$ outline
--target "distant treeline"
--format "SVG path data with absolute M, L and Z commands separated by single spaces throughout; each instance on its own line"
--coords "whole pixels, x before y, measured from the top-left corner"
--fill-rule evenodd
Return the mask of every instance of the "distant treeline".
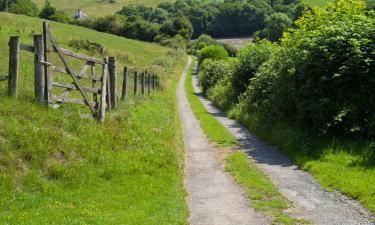
M 64 12 L 54 8 L 47 0 L 44 7 L 40 11 L 31 0 L 0 0 L 0 11 L 8 11 L 14 13 L 35 16 L 60 22 L 67 23 L 72 23 L 88 27 L 99 31 L 112 33 L 118 35 L 130 38 L 146 41 L 158 42 L 162 44 L 179 46 L 186 44 L 186 40 L 198 37 L 202 34 L 208 34 L 214 37 L 243 36 L 248 36 L 257 31 L 259 36 L 274 39 L 281 35 L 274 35 L 274 33 L 278 34 L 290 26 L 294 20 L 298 18 L 306 8 L 299 0 L 235 0 L 213 1 L 187 0 L 178 0 L 174 3 L 161 3 L 155 8 L 150 7 L 140 4 L 135 4 L 123 7 L 122 9 L 114 14 L 100 18 L 91 18 L 83 20 L 74 20 Z
M 259 35 L 263 37 L 268 37 L 273 33 L 269 29 L 274 28 L 278 29 L 282 28 L 285 29 L 291 25 L 295 19 L 297 19 L 307 7 L 298 0 L 235 0 L 213 1 L 185 0 L 178 0 L 174 3 L 161 3 L 155 8 L 150 7 L 140 4 L 126 6 L 116 14 L 97 19 L 91 19 L 78 22 L 82 25 L 101 31 L 108 32 L 127 37 L 147 41 L 163 42 L 163 40 L 169 40 L 176 37 L 185 39 L 196 38 L 203 34 L 208 34 L 214 37 L 245 36 L 253 35 L 254 32 L 259 31 Z M 268 26 L 272 23 L 279 24 L 275 26 Z

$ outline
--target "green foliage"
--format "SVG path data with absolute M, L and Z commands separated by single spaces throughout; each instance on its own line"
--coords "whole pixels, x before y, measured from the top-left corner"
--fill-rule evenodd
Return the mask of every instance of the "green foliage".
M 17 0 L 11 4 L 8 10 L 9 12 L 17 14 L 21 14 L 31 16 L 37 16 L 38 14 L 38 9 L 36 5 L 30 0 Z
M 282 36 L 283 32 L 284 32 L 291 26 L 293 22 L 286 14 L 282 13 L 274 13 L 272 14 L 266 18 L 266 28 L 260 32 L 260 37 L 269 39 L 271 41 L 275 41 L 279 40 Z
M 56 13 L 57 9 L 51 5 L 49 1 L 47 0 L 39 15 L 39 17 L 45 19 L 49 19 Z
M 264 40 L 251 44 L 240 50 L 237 55 L 239 62 L 236 67 L 236 69 L 233 78 L 233 85 L 236 90 L 240 93 L 244 92 L 250 82 L 250 79 L 253 78 L 263 64 L 264 63 L 269 60 L 272 55 L 276 52 L 278 48 L 277 45 L 265 40 Z
M 233 73 L 235 63 L 233 60 L 223 59 L 206 58 L 203 62 L 200 67 L 201 72 L 202 71 L 199 75 L 199 81 L 202 88 L 205 93 L 210 87 L 211 87 L 215 86 L 217 82 L 222 80 L 226 78 L 228 75 Z
M 198 56 L 199 60 L 199 64 L 200 64 L 206 59 L 210 59 L 219 60 L 228 58 L 229 56 L 228 52 L 222 47 L 220 46 L 211 45 L 211 46 L 204 47 L 201 51 L 200 49 Z

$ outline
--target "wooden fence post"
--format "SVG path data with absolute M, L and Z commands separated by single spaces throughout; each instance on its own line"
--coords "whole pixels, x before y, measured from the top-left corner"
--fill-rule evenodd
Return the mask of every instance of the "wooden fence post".
M 154 76 L 153 74 L 152 85 L 152 89 L 155 90 L 156 78 L 155 74 Z
M 105 57 L 104 62 L 105 62 L 103 66 L 101 90 L 100 108 L 99 116 L 99 120 L 100 122 L 104 122 L 105 118 L 106 106 L 106 102 L 107 84 L 107 71 L 108 59 L 106 58 Z
M 34 63 L 35 83 L 35 96 L 38 102 L 40 102 L 44 101 L 44 73 L 43 68 L 44 70 L 43 64 L 44 58 L 43 54 L 44 54 L 43 40 L 43 36 L 41 35 L 34 35 Z
M 146 94 L 145 93 L 145 74 L 143 71 L 142 76 L 142 95 Z
M 122 86 L 122 100 L 125 100 L 127 91 L 127 82 L 128 72 L 128 68 L 126 67 L 124 67 L 123 81 Z
M 148 88 L 148 94 L 152 93 L 151 92 L 151 75 L 152 74 L 148 73 L 148 86 L 147 84 Z
M 110 97 L 111 105 L 112 109 L 115 109 L 116 105 L 116 100 L 117 102 L 116 95 L 117 91 L 116 90 L 116 58 L 114 57 L 109 57 L 108 66 L 109 79 L 110 87 Z
M 52 103 L 52 69 L 50 65 L 51 63 L 51 57 L 52 47 L 51 40 L 49 36 L 48 27 L 48 22 L 44 21 L 43 24 L 43 30 L 44 50 L 44 59 L 46 63 L 44 66 L 45 76 L 45 92 L 44 90 L 45 97 L 45 101 L 47 105 L 51 103 Z
M 10 49 L 9 56 L 9 69 L 8 88 L 8 92 L 9 96 L 16 97 L 17 97 L 18 93 L 18 86 L 19 66 L 19 59 L 20 41 L 20 37 L 18 36 L 12 36 L 10 39 L 9 45 Z
M 138 73 L 139 72 L 135 71 L 134 76 L 134 95 L 138 94 L 137 93 L 138 78 Z

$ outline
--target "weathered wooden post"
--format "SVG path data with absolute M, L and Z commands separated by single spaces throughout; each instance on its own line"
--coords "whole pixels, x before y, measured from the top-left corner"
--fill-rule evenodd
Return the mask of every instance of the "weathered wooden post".
M 48 104 L 52 103 L 52 69 L 50 65 L 51 63 L 51 55 L 52 49 L 51 38 L 50 40 L 48 29 L 49 29 L 48 24 L 48 22 L 44 21 L 43 24 L 43 30 L 44 50 L 44 58 L 45 62 L 44 66 L 45 78 L 45 88 L 44 92 L 45 96 L 45 103 Z
M 148 88 L 148 94 L 152 93 L 151 92 L 151 75 L 152 74 L 148 73 L 148 86 L 147 84 Z
M 145 73 L 143 72 L 141 77 L 142 81 L 142 95 L 146 94 L 145 93 Z
M 18 87 L 19 67 L 19 59 L 20 41 L 20 37 L 18 36 L 13 36 L 10 38 L 9 45 L 10 49 L 9 56 L 9 69 L 8 88 L 8 92 L 9 96 L 16 97 L 17 97 L 18 93 Z
M 122 100 L 125 100 L 127 91 L 127 82 L 128 72 L 128 68 L 126 67 L 124 67 L 123 81 L 122 86 Z
M 107 74 L 106 81 L 106 98 L 107 106 L 107 110 L 110 110 L 112 108 L 111 93 L 110 81 L 109 74 Z M 109 73 L 108 70 L 109 66 L 108 64 L 109 60 L 107 60 L 107 73 Z
M 106 103 L 107 83 L 107 71 L 108 59 L 106 58 L 105 57 L 104 62 L 102 76 L 101 93 L 100 105 L 99 120 L 100 122 L 104 122 L 105 118 L 106 107 Z
M 41 35 L 34 35 L 34 65 L 35 85 L 35 96 L 38 102 L 43 102 L 44 100 L 44 83 L 45 85 L 44 78 L 44 69 L 43 65 L 44 57 L 43 36 Z
M 117 101 L 116 96 L 117 91 L 116 90 L 116 58 L 114 57 L 109 57 L 108 66 L 109 79 L 110 87 L 110 97 L 111 105 L 112 109 L 115 109 L 117 103 L 115 102 Z
M 153 76 L 152 89 L 155 90 L 156 86 L 156 77 L 154 74 Z
M 134 95 L 138 94 L 137 93 L 138 78 L 138 73 L 139 72 L 135 71 L 134 76 Z

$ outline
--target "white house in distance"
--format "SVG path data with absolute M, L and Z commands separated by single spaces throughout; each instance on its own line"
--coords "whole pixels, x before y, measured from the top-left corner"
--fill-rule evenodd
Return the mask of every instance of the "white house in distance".
M 74 16 L 74 19 L 79 20 L 90 18 L 88 16 L 79 9 L 78 9 Z

